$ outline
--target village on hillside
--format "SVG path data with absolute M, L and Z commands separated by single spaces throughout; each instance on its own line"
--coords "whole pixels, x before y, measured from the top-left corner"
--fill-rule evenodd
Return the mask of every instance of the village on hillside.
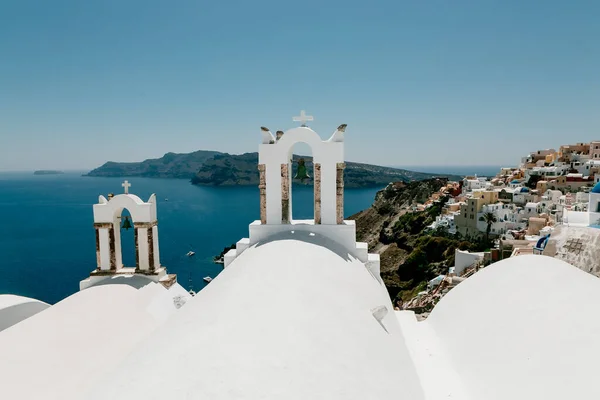
M 600 276 L 600 268 L 594 260 L 600 256 L 600 161 L 600 141 L 559 146 L 559 151 L 553 149 L 537 150 L 522 158 L 518 167 L 502 168 L 495 177 L 468 176 L 458 182 L 449 182 L 425 202 L 413 206 L 413 211 L 422 211 L 443 201 L 442 212 L 428 228 L 434 230 L 443 230 L 450 234 L 473 240 L 480 238 L 493 239 L 493 247 L 487 252 L 470 252 L 456 249 L 454 264 L 447 272 L 429 281 L 427 288 L 405 304 L 398 304 L 398 308 L 415 310 L 425 316 L 448 291 L 484 267 L 502 259 L 529 254 L 542 254 L 564 260 L 587 272 Z

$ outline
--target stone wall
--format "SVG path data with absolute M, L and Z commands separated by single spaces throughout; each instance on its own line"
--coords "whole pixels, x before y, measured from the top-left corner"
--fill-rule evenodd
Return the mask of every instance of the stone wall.
M 543 254 L 560 259 L 582 270 L 590 273 L 596 276 L 600 277 L 600 229 L 585 227 L 575 227 L 563 225 L 559 225 L 553 231 Z

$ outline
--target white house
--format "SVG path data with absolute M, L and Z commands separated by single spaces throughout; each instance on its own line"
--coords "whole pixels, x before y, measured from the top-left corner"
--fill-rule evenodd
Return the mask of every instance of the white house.
M 440 227 L 443 227 L 447 229 L 448 233 L 452 234 L 456 234 L 456 227 L 454 218 L 459 212 L 455 212 L 451 213 L 437 216 L 435 221 L 432 224 L 428 226 L 428 228 L 434 230 Z
M 572 195 L 565 196 L 562 215 L 562 222 L 567 225 L 572 226 L 589 226 L 600 227 L 600 183 L 593 187 L 589 194 L 589 201 L 587 205 L 587 211 L 580 211 L 579 208 L 583 209 L 583 207 L 577 207 L 577 211 L 572 205 Z
M 525 205 L 524 210 L 524 217 L 527 218 L 534 217 L 538 217 L 540 212 L 540 203 L 538 202 L 530 202 Z
M 489 184 L 489 183 L 485 177 L 479 177 L 481 178 L 476 178 L 472 179 L 466 178 L 463 179 L 463 191 L 467 192 L 471 192 L 475 190 L 477 190 L 486 189 Z
M 530 193 L 530 192 L 529 188 L 520 186 L 514 188 L 513 197 L 513 203 L 520 205 L 525 205 L 527 201 L 527 198 Z
M 484 205 L 481 210 L 477 215 L 477 227 L 479 231 L 486 232 L 487 228 L 487 224 L 484 219 L 484 215 L 487 213 L 493 213 L 496 217 L 497 221 L 491 225 L 490 233 L 498 235 L 499 234 L 503 234 L 510 230 L 518 230 L 523 228 L 526 224 L 524 215 L 522 210 L 513 204 L 496 203 L 494 204 Z

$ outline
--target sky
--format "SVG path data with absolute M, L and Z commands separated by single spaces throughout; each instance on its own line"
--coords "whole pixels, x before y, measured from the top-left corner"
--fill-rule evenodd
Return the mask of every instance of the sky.
M 201 149 L 237 153 L 258 151 L 261 125 L 276 131 L 298 126 L 291 119 L 303 109 L 315 118 L 310 126 L 325 139 L 341 124 L 346 122 L 346 160 L 384 165 L 516 165 L 522 155 L 534 150 L 600 139 L 600 1 L 550 0 L 435 0 L 347 1 L 306 0 L 302 2 L 271 1 L 43 0 L 4 0 L 0 2 L 0 170 L 92 169 L 108 161 L 139 161 L 172 152 L 183 153 Z

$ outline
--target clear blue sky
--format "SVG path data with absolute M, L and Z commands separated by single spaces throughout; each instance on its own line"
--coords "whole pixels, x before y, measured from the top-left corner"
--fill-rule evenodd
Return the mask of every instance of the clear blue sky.
M 135 161 L 160 156 L 168 151 L 179 152 L 208 149 L 235 153 L 257 151 L 261 124 L 274 130 L 295 127 L 290 118 L 303 109 L 316 118 L 311 126 L 325 138 L 341 123 L 347 123 L 346 159 L 389 165 L 469 165 L 514 164 L 526 151 L 557 146 L 565 142 L 600 140 L 600 1 L 457 0 L 327 1 L 157 1 L 5 0 L 0 3 L 0 170 L 89 169 L 111 161 Z

